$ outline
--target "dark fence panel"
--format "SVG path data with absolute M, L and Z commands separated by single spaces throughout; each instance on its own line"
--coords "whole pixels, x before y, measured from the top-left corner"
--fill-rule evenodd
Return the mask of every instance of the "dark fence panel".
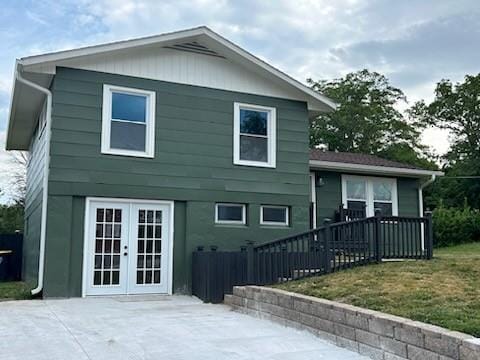
M 425 218 L 395 217 L 383 217 L 378 214 L 374 217 L 339 222 L 332 224 L 327 219 L 322 227 L 284 238 L 255 246 L 251 244 L 240 252 L 198 251 L 193 253 L 192 293 L 206 302 L 222 302 L 224 294 L 232 293 L 233 286 L 249 284 L 266 285 L 284 282 L 332 272 L 382 261 L 382 259 L 431 259 L 433 243 L 430 213 Z
M 218 303 L 223 301 L 224 294 L 231 294 L 234 285 L 247 285 L 247 251 L 232 252 L 212 251 L 197 251 L 193 253 L 192 262 L 192 294 L 207 302 Z
M 21 280 L 22 274 L 21 275 L 22 263 L 23 235 L 19 233 L 17 234 L 0 234 L 0 281 L 17 281 Z

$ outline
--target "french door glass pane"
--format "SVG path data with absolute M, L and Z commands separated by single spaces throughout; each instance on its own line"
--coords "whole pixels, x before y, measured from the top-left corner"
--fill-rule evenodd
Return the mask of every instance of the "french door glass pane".
M 136 285 L 143 285 L 160 284 L 161 280 L 160 276 L 161 266 L 161 257 L 162 227 L 161 223 L 162 217 L 161 211 L 147 210 L 142 209 L 138 211 L 137 236 L 138 234 L 137 243 L 136 276 Z
M 121 209 L 105 208 L 97 208 L 95 216 L 96 220 L 95 229 L 95 233 L 96 237 L 95 241 L 94 264 L 93 285 L 99 286 L 104 285 L 119 285 L 119 271 L 121 258 L 119 254 L 120 250 L 120 241 L 122 228 L 121 219 Z

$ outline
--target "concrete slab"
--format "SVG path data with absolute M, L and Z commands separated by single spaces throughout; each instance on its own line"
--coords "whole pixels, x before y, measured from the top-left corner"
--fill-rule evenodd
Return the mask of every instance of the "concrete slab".
M 284 327 L 275 323 L 230 311 L 229 306 L 204 304 L 194 298 L 183 296 L 132 296 L 128 297 L 103 297 L 80 299 L 22 301 L 0 302 L 0 347 L 2 360 L 26 359 L 33 360 L 80 359 L 90 360 L 129 359 L 134 360 L 165 359 L 180 360 L 193 359 L 197 360 L 226 359 L 255 359 L 302 360 L 306 359 L 353 360 L 368 359 L 359 354 L 337 347 L 306 332 Z

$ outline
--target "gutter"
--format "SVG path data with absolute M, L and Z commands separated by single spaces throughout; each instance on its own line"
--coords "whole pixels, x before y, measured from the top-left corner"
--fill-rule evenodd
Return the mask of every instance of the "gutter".
M 47 98 L 46 116 L 45 135 L 44 143 L 45 142 L 43 185 L 42 201 L 41 216 L 41 229 L 39 254 L 38 275 L 37 287 L 31 290 L 31 295 L 38 295 L 43 289 L 44 268 L 46 235 L 47 215 L 48 187 L 48 181 L 50 157 L 51 120 L 52 102 L 52 94 L 50 90 L 41 86 L 22 77 L 20 65 L 15 71 L 15 79 L 24 84 L 45 94 Z
M 419 169 L 402 168 L 387 166 L 369 165 L 350 163 L 338 162 L 319 160 L 309 160 L 310 169 L 317 169 L 337 171 L 342 171 L 356 173 L 375 174 L 384 175 L 401 176 L 416 177 L 437 175 L 442 176 L 444 172 Z
M 432 174 L 430 179 L 429 179 L 423 183 L 422 183 L 418 189 L 419 205 L 419 216 L 422 217 L 424 212 L 423 205 L 423 189 L 427 186 L 434 182 L 436 178 L 436 174 Z

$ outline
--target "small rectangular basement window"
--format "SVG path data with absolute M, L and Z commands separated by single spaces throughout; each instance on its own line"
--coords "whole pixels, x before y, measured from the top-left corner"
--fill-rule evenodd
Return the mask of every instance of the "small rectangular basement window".
M 274 225 L 289 226 L 289 208 L 286 206 L 264 206 L 261 206 L 260 224 L 265 225 Z
M 154 157 L 155 125 L 155 92 L 151 91 L 107 85 L 104 85 L 103 100 L 102 129 L 102 153 L 129 156 L 150 157 Z
M 219 224 L 246 224 L 246 205 L 244 204 L 217 203 L 215 206 L 215 222 Z

